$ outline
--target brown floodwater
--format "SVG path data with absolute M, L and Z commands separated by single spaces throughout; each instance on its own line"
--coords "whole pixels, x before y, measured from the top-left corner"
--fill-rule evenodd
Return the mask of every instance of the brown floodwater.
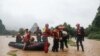
M 10 36 L 0 36 L 0 56 L 11 56 L 7 54 L 7 53 L 11 51 L 18 50 L 15 52 L 17 56 L 100 56 L 100 41 L 93 40 L 85 39 L 84 44 L 85 52 L 80 51 L 82 50 L 78 51 L 77 52 L 76 47 L 72 46 L 69 46 L 68 50 L 66 47 L 64 51 L 54 52 L 51 51 L 52 45 L 52 38 L 49 38 L 49 40 L 50 44 L 51 44 L 49 48 L 49 52 L 47 53 L 42 52 L 44 51 L 24 51 L 20 49 L 9 47 L 8 44 L 10 41 L 15 41 L 15 38 L 14 38 Z

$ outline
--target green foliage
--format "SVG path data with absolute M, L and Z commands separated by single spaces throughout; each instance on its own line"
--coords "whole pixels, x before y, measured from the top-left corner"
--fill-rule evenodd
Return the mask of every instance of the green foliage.
M 98 9 L 98 12 L 95 17 L 93 21 L 91 26 L 90 26 L 86 29 L 87 33 L 89 39 L 100 39 L 100 6 Z
M 75 28 L 71 27 L 70 25 L 65 22 L 63 25 L 64 25 L 65 29 L 71 36 L 75 36 Z
M 95 33 L 90 33 L 88 36 L 89 39 L 100 39 L 100 32 L 98 33 L 99 32 Z
M 100 27 L 100 15 L 97 15 L 92 24 L 93 27 Z
M 6 30 L 6 29 L 3 23 L 2 24 L 2 20 L 0 20 L 0 35 L 14 35 L 18 32 L 14 30 Z
M 85 35 L 88 36 L 91 32 L 91 30 L 92 26 L 90 24 L 89 27 L 85 29 Z
M 100 26 L 100 6 L 98 9 L 98 13 L 97 13 L 95 18 L 92 23 L 92 26 L 95 27 L 99 28 Z
M 2 23 L 2 20 L 0 20 L 0 35 L 4 34 L 6 31 L 5 27 Z
M 23 28 L 20 28 L 19 31 L 20 34 L 23 35 L 24 35 L 25 32 Z

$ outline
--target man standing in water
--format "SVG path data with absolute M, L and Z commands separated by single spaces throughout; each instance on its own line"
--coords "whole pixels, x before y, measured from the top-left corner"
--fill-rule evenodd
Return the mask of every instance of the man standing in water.
M 45 53 L 48 53 L 48 46 L 49 48 L 48 38 L 51 34 L 51 32 L 49 28 L 49 25 L 47 23 L 45 26 L 45 31 L 43 33 L 43 41 L 45 44 L 44 45 L 44 49 Z
M 52 51 L 54 52 L 58 52 L 59 44 L 59 40 L 60 36 L 59 35 L 59 30 L 57 26 L 53 31 L 52 33 L 53 35 L 53 44 Z
M 27 30 L 29 29 L 26 29 L 25 32 L 24 38 L 23 39 L 24 43 L 23 50 L 25 50 L 30 43 L 30 39 L 31 35 L 30 37 L 31 33 L 31 32 Z
M 41 35 L 42 33 L 40 29 L 39 28 L 38 26 L 37 29 L 34 33 L 35 35 L 36 33 L 37 41 L 40 42 L 41 42 Z
M 62 39 L 60 41 L 60 48 L 63 52 L 64 50 L 64 44 L 67 49 L 68 47 L 68 43 L 67 43 L 69 38 L 69 34 L 68 33 L 65 29 L 65 28 L 61 31 L 62 33 Z
M 84 47 L 82 42 L 83 40 L 84 31 L 81 29 L 80 24 L 77 24 L 76 27 L 77 27 L 76 32 L 76 41 L 77 47 L 77 51 L 79 51 L 79 42 L 80 44 L 80 45 L 82 49 L 83 53 L 84 51 Z
M 49 28 L 49 24 L 46 24 L 45 27 L 45 29 L 43 33 L 43 39 L 42 37 L 43 41 L 44 42 L 48 41 L 48 38 L 51 34 L 51 32 Z

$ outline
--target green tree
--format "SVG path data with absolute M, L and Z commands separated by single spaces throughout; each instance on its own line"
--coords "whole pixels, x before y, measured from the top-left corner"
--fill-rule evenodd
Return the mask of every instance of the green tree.
M 98 12 L 99 13 L 97 13 L 95 18 L 92 23 L 92 26 L 95 27 L 100 28 L 100 7 L 99 5 Z
M 89 25 L 85 30 L 85 35 L 87 36 L 91 33 L 92 25 Z
M 2 22 L 2 20 L 0 20 L 0 34 L 4 34 L 6 31 L 5 27 Z
M 24 35 L 25 32 L 23 28 L 20 28 L 19 31 L 20 34 L 23 35 Z
M 92 23 L 91 28 L 90 25 L 87 29 L 89 33 L 88 37 L 91 38 L 96 39 L 100 39 L 100 7 L 99 5 L 98 11 Z
M 70 25 L 65 22 L 64 22 L 63 26 L 64 24 L 65 29 L 71 36 L 75 36 L 75 28 L 70 26 Z

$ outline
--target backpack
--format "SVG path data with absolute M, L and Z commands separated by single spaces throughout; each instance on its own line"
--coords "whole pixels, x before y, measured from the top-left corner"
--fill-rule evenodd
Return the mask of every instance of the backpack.
M 67 31 L 62 31 L 63 36 L 67 36 L 68 35 Z

